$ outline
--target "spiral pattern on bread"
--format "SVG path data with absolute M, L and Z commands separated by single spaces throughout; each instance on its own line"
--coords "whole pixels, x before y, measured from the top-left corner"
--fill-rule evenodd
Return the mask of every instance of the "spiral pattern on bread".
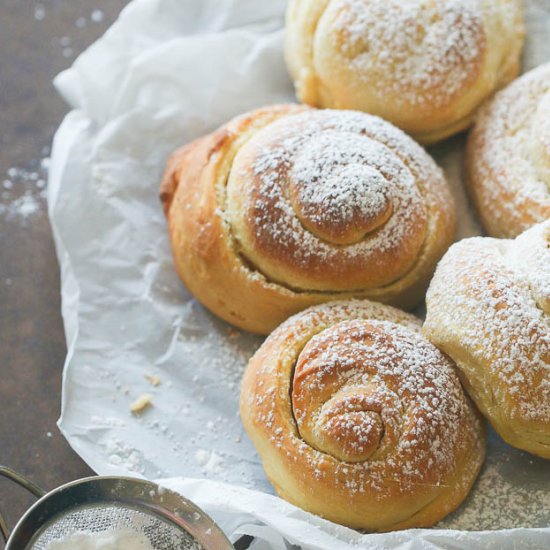
M 415 317 L 390 307 L 366 301 L 348 301 L 315 306 L 289 319 L 271 334 L 251 360 L 244 375 L 241 393 L 241 416 L 245 427 L 260 455 L 267 475 L 280 496 L 307 510 L 336 522 L 358 528 L 379 531 L 432 525 L 458 506 L 466 496 L 476 477 L 484 457 L 485 437 L 480 417 L 463 391 L 451 361 L 420 335 L 420 323 Z
M 288 105 L 265 108 L 241 116 L 207 137 L 192 143 L 174 155 L 166 171 L 162 193 L 170 229 L 174 255 L 180 275 L 193 294 L 212 311 L 232 323 L 254 332 L 269 332 L 290 315 L 310 305 L 348 296 L 367 297 L 409 308 L 418 303 L 437 262 L 452 240 L 454 228 L 454 205 L 442 172 L 420 146 L 398 129 L 376 117 L 357 112 L 320 110 Z
M 368 0 L 292 0 L 288 5 L 286 29 L 286 60 L 300 100 L 313 106 L 359 110 L 378 115 L 402 128 L 423 143 L 432 143 L 468 127 L 479 104 L 518 74 L 524 30 L 521 0 Z
M 550 458 L 550 219 L 531 228 L 512 241 L 481 237 L 464 240 L 452 246 L 439 264 L 427 294 L 427 315 L 423 332 L 432 342 L 456 361 L 466 388 L 482 412 L 505 441 L 514 446 L 546 458 Z
M 525 74 L 496 95 L 481 111 L 469 137 L 466 164 L 469 188 L 485 228 L 491 236 L 505 238 L 515 237 L 530 227 L 550 218 L 550 62 Z

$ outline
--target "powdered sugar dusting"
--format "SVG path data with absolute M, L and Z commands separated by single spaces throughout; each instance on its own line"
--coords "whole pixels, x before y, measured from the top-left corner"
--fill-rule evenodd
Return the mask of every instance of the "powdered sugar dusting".
M 417 2 L 390 0 L 336 0 L 332 3 L 334 11 L 339 14 L 334 25 L 344 55 L 356 70 L 356 74 L 362 79 L 382 98 L 389 93 L 401 103 L 416 104 L 428 104 L 436 108 L 446 104 L 477 77 L 486 42 L 482 14 L 475 0 L 448 0 L 441 2 Z
M 449 361 L 434 347 L 416 333 L 387 321 L 361 321 L 341 322 L 313 337 L 299 356 L 294 376 L 293 395 L 294 412 L 300 432 L 306 443 L 341 460 L 360 462 L 370 459 L 357 473 L 363 487 L 372 477 L 382 481 L 386 475 L 402 481 L 404 491 L 419 483 L 440 483 L 455 469 L 456 453 L 460 445 L 457 438 L 463 436 L 460 427 L 465 418 L 473 419 L 458 380 Z M 381 432 L 376 428 L 379 422 L 382 426 Z
M 469 141 L 469 175 L 472 190 L 489 231 L 496 236 L 515 236 L 533 224 L 550 218 L 550 122 L 550 63 L 534 69 L 517 80 L 497 95 L 480 113 Z
M 421 337 L 418 324 L 414 317 L 380 304 L 350 301 L 316 306 L 291 318 L 272 334 L 249 365 L 241 402 L 245 423 L 249 429 L 248 414 L 252 414 L 254 431 L 259 431 L 263 442 L 260 451 L 267 445 L 287 463 L 297 462 L 296 482 L 315 493 L 314 484 L 325 480 L 334 486 L 335 495 L 358 499 L 354 505 L 370 506 L 386 499 L 409 498 L 412 493 L 419 496 L 418 507 L 409 509 L 412 515 L 427 506 L 451 483 L 459 495 L 466 493 L 482 462 L 484 451 L 481 423 L 471 404 L 466 398 L 451 362 L 434 346 Z M 276 486 L 288 483 L 271 470 L 269 474 Z M 287 423 L 287 407 L 291 409 L 296 425 Z
M 28 170 L 23 168 L 13 167 L 9 168 L 0 186 L 0 215 L 4 216 L 8 221 L 25 225 L 32 217 L 44 210 L 46 189 L 46 182 L 49 163 L 49 157 L 45 157 L 40 161 L 32 161 L 32 169 Z
M 442 173 L 425 151 L 402 132 L 379 118 L 358 112 L 325 110 L 306 112 L 280 119 L 259 132 L 237 153 L 228 183 L 228 211 L 234 234 L 247 257 L 270 279 L 282 282 L 279 266 L 283 265 L 292 275 L 292 286 L 305 289 L 338 290 L 334 285 L 362 288 L 389 283 L 410 269 L 420 253 L 432 218 L 440 214 L 441 205 L 449 201 Z M 331 277 L 330 269 L 339 273 Z M 317 276 L 324 273 L 324 280 Z
M 376 159 L 381 153 L 376 150 L 377 143 L 360 136 L 334 131 L 328 131 L 305 142 L 296 157 L 290 176 L 291 186 L 295 181 L 296 195 L 294 206 L 303 222 L 310 222 L 313 226 L 313 230 L 323 231 L 325 225 L 342 225 L 342 233 L 350 233 L 353 225 L 363 230 L 357 236 L 351 235 L 353 245 L 353 237 L 360 241 L 373 228 L 371 224 L 387 211 L 390 203 L 389 194 L 389 183 L 377 169 L 369 166 L 371 159 Z
M 491 420 L 517 440 L 527 444 L 539 445 L 540 452 L 549 452 L 548 442 L 550 422 L 550 324 L 548 316 L 550 311 L 550 221 L 532 228 L 514 241 L 507 241 L 485 238 L 474 238 L 462 241 L 451 248 L 440 264 L 427 296 L 426 335 L 452 356 L 456 356 L 459 365 L 473 387 L 474 396 Z
M 550 486 L 548 482 L 548 464 L 541 459 L 525 456 L 518 457 L 519 453 L 511 449 L 507 449 L 503 452 L 496 449 L 491 449 L 479 478 L 469 497 L 460 508 L 437 525 L 438 528 L 471 531 L 524 528 L 541 528 L 548 527 L 548 510 L 550 510 Z
M 5 205 L 0 205 L 0 213 L 4 213 L 9 219 L 17 219 L 25 220 L 38 212 L 41 208 L 41 202 L 36 196 L 29 192 L 27 192 L 21 195 L 7 206 Z
M 76 532 L 51 542 L 47 545 L 46 550 L 73 550 L 77 548 L 81 550 L 154 550 L 147 537 L 141 533 L 137 533 L 129 529 L 119 529 L 115 530 L 100 532 Z

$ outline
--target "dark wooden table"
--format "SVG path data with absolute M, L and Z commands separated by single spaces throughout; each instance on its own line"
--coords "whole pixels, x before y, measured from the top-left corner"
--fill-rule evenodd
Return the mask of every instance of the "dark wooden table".
M 93 473 L 70 448 L 55 426 L 60 410 L 61 374 L 66 351 L 60 308 L 59 272 L 46 211 L 43 186 L 46 160 L 53 135 L 68 108 L 51 85 L 52 77 L 71 64 L 75 56 L 100 36 L 116 17 L 128 0 L 0 0 L 0 334 L 0 464 L 8 465 L 31 478 L 48 490 L 66 482 Z M 12 526 L 32 501 L 23 491 L 0 478 L 0 508 Z
M 11 467 L 49 490 L 69 481 L 94 474 L 74 452 L 55 426 L 60 413 L 62 371 L 66 350 L 60 307 L 59 271 L 46 210 L 45 187 L 48 157 L 53 136 L 68 108 L 52 86 L 53 77 L 72 63 L 76 56 L 99 37 L 115 19 L 128 0 L 0 0 L 0 464 Z M 34 500 L 20 488 L 0 477 L 0 510 L 11 527 Z M 246 549 L 251 539 L 246 537 L 236 544 L 237 549 Z

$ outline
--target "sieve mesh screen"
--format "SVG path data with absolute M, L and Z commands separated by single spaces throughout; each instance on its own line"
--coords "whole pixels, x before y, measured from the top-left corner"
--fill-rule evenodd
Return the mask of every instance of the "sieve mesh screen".
M 176 525 L 151 514 L 122 505 L 100 504 L 83 506 L 55 518 L 40 531 L 29 546 L 29 550 L 53 550 L 57 547 L 66 548 L 60 544 L 82 533 L 89 535 L 98 535 L 123 531 L 134 533 L 147 541 L 154 550 L 205 550 L 202 544 L 191 535 Z

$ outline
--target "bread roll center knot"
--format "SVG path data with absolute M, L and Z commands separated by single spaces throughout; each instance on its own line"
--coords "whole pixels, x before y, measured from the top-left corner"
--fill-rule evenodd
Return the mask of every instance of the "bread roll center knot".
M 379 449 L 385 429 L 383 420 L 380 415 L 381 409 L 380 405 L 366 388 L 348 388 L 343 392 L 336 396 L 323 406 L 317 421 L 318 435 L 318 444 L 321 449 L 343 461 L 354 462 L 359 462 L 367 460 Z
M 342 245 L 354 244 L 386 223 L 392 214 L 392 205 L 390 193 L 391 184 L 376 168 L 370 165 L 370 161 L 377 158 L 376 151 L 380 146 L 365 136 L 337 130 L 327 130 L 321 134 L 317 134 L 305 141 L 295 157 L 289 180 L 289 197 L 293 207 L 302 225 L 320 238 L 331 243 Z
M 341 461 L 354 463 L 382 459 L 395 448 L 401 438 L 403 413 L 404 408 L 397 390 L 399 378 L 408 375 L 400 364 L 401 358 L 395 351 L 395 342 L 378 327 L 366 321 L 357 320 L 337 324 L 323 331 L 309 340 L 300 354 L 294 373 L 292 393 L 293 410 L 300 434 L 307 444 Z M 395 374 L 391 369 L 395 359 L 397 363 Z

